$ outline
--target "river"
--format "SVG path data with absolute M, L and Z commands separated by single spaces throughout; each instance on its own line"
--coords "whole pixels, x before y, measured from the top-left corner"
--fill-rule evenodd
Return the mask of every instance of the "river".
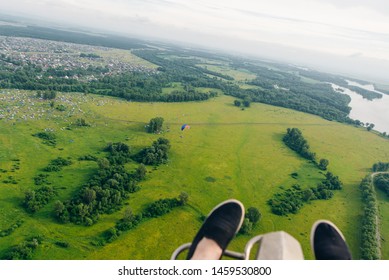
M 380 92 L 374 89 L 374 85 L 362 85 L 356 82 L 352 81 L 347 81 L 349 85 L 357 86 L 368 90 L 375 91 L 380 93 L 384 96 L 379 99 L 375 99 L 371 101 L 364 98 L 360 95 L 355 92 L 343 87 L 333 84 L 332 83 L 332 87 L 339 92 L 349 95 L 351 97 L 351 101 L 348 105 L 352 108 L 349 115 L 350 119 L 359 120 L 364 123 L 372 123 L 375 125 L 374 129 L 380 132 L 384 132 L 389 133 L 389 95 Z M 340 88 L 344 91 L 342 92 L 336 89 Z

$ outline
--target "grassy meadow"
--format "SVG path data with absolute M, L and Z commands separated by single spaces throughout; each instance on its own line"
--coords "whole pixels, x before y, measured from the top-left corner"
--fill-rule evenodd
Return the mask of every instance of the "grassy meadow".
M 74 94 L 62 94 L 55 103 L 67 105 L 67 111 L 59 112 L 49 106 L 47 101 L 36 101 L 33 106 L 18 108 L 13 117 L 8 116 L 0 121 L 0 168 L 7 171 L 0 173 L 0 231 L 5 229 L 21 218 L 25 222 L 9 236 L 0 237 L 0 255 L 4 254 L 9 247 L 17 244 L 29 237 L 38 234 L 44 236 L 44 241 L 34 254 L 35 259 L 168 259 L 176 247 L 191 240 L 201 224 L 200 217 L 207 214 L 214 206 L 225 199 L 234 198 L 241 200 L 246 207 L 256 206 L 262 214 L 262 219 L 249 236 L 237 236 L 228 249 L 242 251 L 247 241 L 253 236 L 271 231 L 285 230 L 301 242 L 306 260 L 313 258 L 309 243 L 309 235 L 312 223 L 318 219 L 329 219 L 336 223 L 346 237 L 355 258 L 359 257 L 361 206 L 359 184 L 374 162 L 389 161 L 389 141 L 363 129 L 328 121 L 316 116 L 267 105 L 252 103 L 250 108 L 241 110 L 233 105 L 233 97 L 222 96 L 203 102 L 171 103 L 140 103 L 93 95 Z M 56 199 L 68 200 L 97 168 L 97 163 L 89 161 L 77 161 L 78 157 L 88 154 L 103 157 L 102 149 L 110 142 L 124 142 L 131 146 L 134 152 L 150 144 L 160 136 L 171 140 L 170 162 L 156 168 L 148 167 L 147 179 L 141 183 L 141 190 L 131 195 L 127 202 L 135 214 L 149 203 L 161 198 L 176 197 L 182 191 L 189 193 L 189 202 L 185 207 L 176 209 L 164 216 L 146 221 L 134 229 L 123 234 L 115 241 L 102 247 L 92 246 L 91 242 L 123 216 L 124 209 L 110 215 L 103 215 L 97 224 L 88 227 L 71 224 L 58 224 L 53 217 L 53 206 Z M 345 186 L 342 191 L 336 191 L 333 199 L 326 201 L 314 201 L 300 210 L 298 214 L 283 217 L 272 214 L 266 202 L 276 193 L 297 183 L 304 187 L 314 186 L 325 177 L 315 166 L 300 157 L 283 144 L 282 137 L 288 127 L 299 127 L 318 158 L 326 158 L 330 161 L 329 170 L 340 177 Z M 27 213 L 21 206 L 26 189 L 36 189 L 33 179 L 53 159 L 59 156 L 72 159 L 73 164 L 58 172 L 50 173 L 47 179 L 58 192 L 57 196 L 46 206 L 34 214 Z M 144 127 L 150 119 L 157 116 L 163 117 L 165 130 L 161 135 L 147 134 Z M 57 136 L 57 145 L 53 147 L 43 144 L 42 140 L 31 135 L 46 129 L 53 130 Z M 82 116 L 91 127 L 72 127 L 70 131 L 65 128 Z M 19 118 L 26 111 L 41 110 L 40 118 Z M 389 235 L 389 224 L 383 223 L 382 236 Z M 69 242 L 69 248 L 62 248 L 56 245 L 57 241 Z M 180 128 L 183 123 L 190 124 L 190 129 L 182 132 Z M 16 184 L 2 182 L 10 176 L 16 180 Z M 130 170 L 138 165 L 130 163 L 126 166 Z M 299 173 L 296 180 L 289 175 L 295 172 Z M 382 209 L 389 203 L 381 199 Z M 34 93 L 24 92 L 32 100 Z M 15 90 L 7 94 L 22 94 Z M 388 253 L 383 253 L 384 258 L 389 259 Z

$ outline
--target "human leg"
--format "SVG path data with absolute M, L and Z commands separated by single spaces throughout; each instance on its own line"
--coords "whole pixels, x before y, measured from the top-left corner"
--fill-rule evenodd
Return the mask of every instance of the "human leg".
M 239 230 L 243 222 L 244 216 L 244 207 L 242 203 L 235 199 L 231 199 L 223 202 L 218 205 L 211 211 L 193 240 L 188 254 L 187 259 L 220 259 L 224 251 L 232 239 Z

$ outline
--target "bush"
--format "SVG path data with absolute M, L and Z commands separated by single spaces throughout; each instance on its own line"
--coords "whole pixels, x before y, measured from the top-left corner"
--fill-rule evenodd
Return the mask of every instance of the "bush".
M 56 144 L 56 135 L 52 132 L 40 132 L 32 135 L 36 137 L 37 137 L 43 140 L 44 140 L 43 143 L 50 146 L 55 146 Z
M 67 248 L 70 246 L 68 242 L 62 241 L 57 241 L 56 240 L 55 245 L 57 245 L 58 247 Z
M 251 208 L 248 208 L 245 216 L 249 219 L 250 222 L 254 224 L 258 223 L 262 216 L 258 209 L 254 207 L 249 207 Z
M 57 172 L 63 169 L 62 168 L 62 167 L 71 165 L 73 161 L 65 159 L 61 157 L 58 157 L 58 158 L 51 161 L 48 166 L 44 168 L 44 171 L 49 172 Z
M 152 119 L 151 119 L 149 123 L 146 127 L 147 127 L 147 132 L 152 133 L 159 133 L 161 132 L 164 120 L 162 117 L 157 117 Z

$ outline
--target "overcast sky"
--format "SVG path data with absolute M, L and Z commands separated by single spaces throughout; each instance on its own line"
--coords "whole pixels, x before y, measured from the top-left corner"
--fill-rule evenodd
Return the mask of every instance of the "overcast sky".
M 0 0 L 0 11 L 27 16 L 32 16 L 57 22 L 116 31 L 125 34 L 186 42 L 212 48 L 217 48 L 300 64 L 334 72 L 360 76 L 358 77 L 389 83 L 389 1 L 385 0 L 234 0 L 11 0 Z

